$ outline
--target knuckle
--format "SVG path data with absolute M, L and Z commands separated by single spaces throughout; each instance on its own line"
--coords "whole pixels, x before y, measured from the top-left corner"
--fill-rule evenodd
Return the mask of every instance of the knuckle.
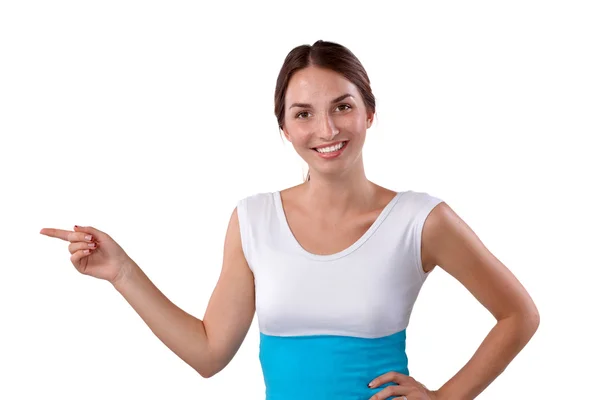
M 78 242 L 73 242 L 68 246 L 69 250 L 70 253 L 73 254 L 80 250 L 83 250 L 89 247 L 87 245 L 86 243 Z

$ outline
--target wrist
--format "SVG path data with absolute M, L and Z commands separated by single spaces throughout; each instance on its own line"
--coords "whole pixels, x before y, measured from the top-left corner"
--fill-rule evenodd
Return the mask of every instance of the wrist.
M 133 277 L 135 273 L 136 269 L 140 269 L 137 265 L 131 258 L 127 257 L 122 263 L 115 278 L 112 280 L 110 282 L 116 290 L 120 292 L 124 289 L 127 284 Z
M 450 400 L 450 397 L 444 392 L 440 389 L 436 390 L 430 391 L 429 396 L 431 399 L 432 400 Z

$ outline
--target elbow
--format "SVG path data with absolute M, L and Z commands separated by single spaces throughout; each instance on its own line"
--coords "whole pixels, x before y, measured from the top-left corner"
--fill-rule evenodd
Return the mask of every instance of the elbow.
M 203 378 L 207 379 L 212 377 L 213 376 L 218 372 L 211 368 L 210 369 L 210 365 L 202 365 L 200 366 L 193 366 L 194 370 Z
M 518 322 L 518 325 L 523 334 L 530 337 L 534 335 L 538 328 L 540 324 L 540 314 L 535 304 L 531 298 L 529 298 L 529 301 L 525 303 L 521 306 L 519 311 L 513 314 Z
M 224 369 L 227 364 L 227 362 L 223 356 L 223 352 L 210 345 L 208 338 L 206 341 L 206 345 L 201 353 L 201 356 L 196 358 L 194 363 L 190 364 L 199 375 L 204 378 L 210 378 L 214 376 Z
M 209 371 L 202 370 L 198 369 L 195 369 L 201 377 L 207 379 L 213 376 L 215 375 Z
M 539 312 L 536 308 L 530 317 L 531 322 L 534 327 L 534 332 L 539 327 L 540 323 L 540 316 Z
M 540 323 L 540 319 L 539 312 L 535 310 L 525 314 L 522 320 L 521 325 L 521 340 L 524 346 L 531 340 L 537 331 Z
M 538 329 L 540 324 L 540 315 L 536 307 L 534 306 L 525 312 L 520 313 L 517 317 L 516 321 L 518 321 L 517 325 L 521 333 L 527 340 L 531 339 Z
M 540 324 L 540 315 L 538 310 L 536 306 L 532 301 L 530 306 L 525 314 L 525 318 L 526 324 L 532 331 L 532 335 L 536 332 Z
M 519 342 L 527 343 L 535 334 L 540 324 L 540 316 L 536 306 L 524 310 L 518 311 L 498 319 L 497 322 L 510 327 L 509 330 Z
M 202 377 L 207 379 L 212 377 L 216 375 L 221 370 L 213 369 L 203 369 L 205 370 L 196 369 L 196 370 L 200 375 Z
M 194 358 L 193 362 L 189 364 L 201 377 L 206 379 L 210 378 L 220 371 L 215 367 L 215 359 L 214 354 L 207 338 L 205 342 L 205 346 L 197 357 Z
M 201 365 L 191 365 L 194 369 L 201 377 L 206 379 L 210 378 L 215 375 L 218 371 L 213 368 L 210 364 L 211 363 L 204 363 Z
M 194 370 L 202 377 L 207 379 L 212 377 L 216 375 L 223 368 L 219 368 L 215 366 L 215 365 L 211 363 L 207 363 L 207 364 L 200 367 L 194 367 Z
M 536 332 L 540 324 L 540 317 L 539 313 L 537 309 L 534 310 L 528 318 L 532 331 L 532 335 Z

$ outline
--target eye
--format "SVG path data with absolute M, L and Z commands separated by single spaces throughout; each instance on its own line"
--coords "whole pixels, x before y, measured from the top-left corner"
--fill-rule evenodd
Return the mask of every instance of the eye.
M 346 104 L 342 104 L 337 107 L 348 107 L 345 109 L 341 111 L 343 111 L 348 110 L 352 108 L 350 105 Z
M 296 113 L 296 118 L 305 119 L 305 117 L 300 118 L 301 115 L 308 114 L 308 112 L 306 111 L 302 111 L 304 112 L 301 112 L 297 114 Z

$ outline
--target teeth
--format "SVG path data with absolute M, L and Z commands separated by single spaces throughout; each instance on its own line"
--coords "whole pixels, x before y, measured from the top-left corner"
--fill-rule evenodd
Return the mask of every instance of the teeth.
M 328 153 L 332 152 L 337 151 L 343 147 L 345 143 L 345 141 L 334 146 L 324 147 L 325 148 L 320 148 L 314 149 L 318 152 L 321 153 Z

